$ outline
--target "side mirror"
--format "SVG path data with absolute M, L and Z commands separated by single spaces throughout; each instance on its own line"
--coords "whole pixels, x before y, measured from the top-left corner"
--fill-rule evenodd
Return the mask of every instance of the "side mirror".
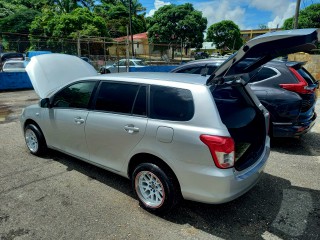
M 50 108 L 50 102 L 49 98 L 43 98 L 45 99 L 41 99 L 40 102 L 40 107 L 43 108 Z

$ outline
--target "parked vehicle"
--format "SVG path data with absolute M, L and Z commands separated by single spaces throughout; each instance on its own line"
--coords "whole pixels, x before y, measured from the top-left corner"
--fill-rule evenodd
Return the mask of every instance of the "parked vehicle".
M 3 66 L 2 71 L 5 72 L 25 72 L 25 66 L 24 61 L 14 60 L 8 60 L 10 61 L 6 61 Z
M 3 63 L 8 60 L 24 60 L 24 56 L 23 53 L 9 52 L 7 53 L 2 53 L 1 56 L 1 62 Z
M 300 30 L 274 33 L 248 43 L 235 59 L 223 63 L 210 78 L 188 74 L 160 73 L 130 73 L 97 75 L 93 67 L 77 57 L 57 54 L 34 57 L 26 68 L 32 83 L 41 100 L 38 105 L 33 105 L 25 108 L 21 116 L 21 123 L 27 147 L 32 154 L 40 155 L 46 152 L 47 147 L 58 150 L 131 179 L 133 190 L 136 194 L 142 207 L 153 213 L 163 213 L 173 208 L 181 198 L 208 203 L 223 203 L 236 198 L 245 193 L 257 183 L 265 167 L 270 150 L 268 132 L 269 114 L 247 85 L 246 69 L 240 69 L 241 61 L 246 59 L 246 54 L 259 57 L 260 61 L 255 67 L 265 63 L 272 55 L 310 49 L 317 38 L 317 32 L 313 30 Z M 268 50 L 261 55 L 260 45 Z M 284 46 L 280 44 L 284 39 L 289 43 Z M 50 69 L 47 74 L 42 71 L 45 67 Z
M 12 60 L 24 60 L 24 55 L 21 53 L 11 52 L 7 52 L 5 53 L 1 53 L 0 66 L 0 70 L 2 71 L 4 63 L 7 61 Z
M 308 132 L 315 124 L 316 118 L 315 106 L 317 97 L 315 91 L 319 84 L 305 68 L 303 68 L 304 63 L 298 62 L 287 62 L 274 60 L 269 62 L 260 68 L 251 72 L 250 75 L 249 85 L 258 98 L 270 113 L 271 117 L 270 135 L 274 137 L 297 137 Z M 217 60 L 200 60 L 185 64 L 171 71 L 172 72 L 181 73 L 206 74 L 210 75 L 224 62 Z
M 194 58 L 197 60 L 198 59 L 205 59 L 209 57 L 209 54 L 206 52 L 197 52 L 194 54 Z
M 117 62 L 111 65 L 102 66 L 99 71 L 102 74 L 110 73 L 127 72 L 127 66 L 129 67 L 132 67 L 139 68 L 147 66 L 147 64 L 141 59 L 128 59 L 128 66 L 127 64 L 127 60 L 126 59 L 122 59 Z

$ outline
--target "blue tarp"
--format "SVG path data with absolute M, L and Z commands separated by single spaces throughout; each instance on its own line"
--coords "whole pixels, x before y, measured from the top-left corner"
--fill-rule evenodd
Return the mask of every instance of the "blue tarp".
M 0 91 L 5 90 L 27 89 L 33 89 L 33 87 L 29 78 L 28 74 L 25 72 L 0 72 Z

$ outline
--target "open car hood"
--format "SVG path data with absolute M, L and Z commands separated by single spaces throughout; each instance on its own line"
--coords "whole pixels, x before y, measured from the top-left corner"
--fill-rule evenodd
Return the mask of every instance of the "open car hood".
M 209 85 L 221 80 L 235 76 L 241 75 L 248 73 L 273 59 L 277 57 L 286 55 L 292 53 L 309 51 L 316 48 L 316 43 L 320 38 L 320 33 L 319 29 L 297 29 L 295 30 L 291 30 L 272 32 L 261 35 L 249 41 L 239 49 L 239 51 L 230 57 L 218 68 L 212 74 L 207 80 L 207 84 Z
M 46 54 L 32 57 L 30 63 L 27 65 L 26 70 L 28 74 L 35 91 L 39 96 L 41 98 L 45 98 L 48 94 L 57 89 L 73 81 L 78 78 L 93 76 L 95 76 L 99 73 L 93 68 L 93 66 L 78 57 L 64 54 Z

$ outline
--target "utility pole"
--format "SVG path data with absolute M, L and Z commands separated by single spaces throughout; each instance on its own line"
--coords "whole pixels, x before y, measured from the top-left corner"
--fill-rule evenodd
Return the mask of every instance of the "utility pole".
M 294 29 L 297 29 L 298 27 L 298 20 L 299 16 L 300 4 L 301 0 L 297 0 L 295 13 L 294 22 Z
M 134 45 L 133 40 L 132 25 L 132 13 L 131 15 L 132 7 L 132 0 L 129 0 L 129 28 L 131 37 L 132 51 L 132 56 L 133 58 L 135 54 L 134 53 Z
M 78 57 L 82 56 L 81 55 L 81 51 L 80 40 L 80 34 L 78 31 L 77 44 L 77 49 Z

